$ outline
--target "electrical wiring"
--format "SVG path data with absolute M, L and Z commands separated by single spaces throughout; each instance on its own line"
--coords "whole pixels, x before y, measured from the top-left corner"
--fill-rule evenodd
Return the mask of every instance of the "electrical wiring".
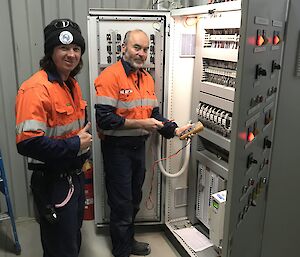
M 198 22 L 200 19 L 200 17 L 196 17 L 198 16 L 194 17 L 186 17 L 184 21 L 184 26 L 187 27 L 193 26 L 198 23 Z
M 162 161 L 167 160 L 173 158 L 186 147 L 190 146 L 191 142 L 191 139 L 189 138 L 184 146 L 171 155 L 167 157 L 159 159 L 153 162 L 151 169 L 152 174 L 151 183 L 149 194 L 145 204 L 147 209 L 150 210 L 154 208 L 154 205 L 152 197 L 153 186 L 155 170 L 156 165 L 160 165 Z M 185 169 L 186 169 L 187 165 L 183 165 L 182 169 L 177 173 L 173 174 L 167 173 L 169 175 L 167 175 L 162 171 L 165 169 L 161 166 L 160 168 L 161 170 L 166 176 L 171 177 L 176 177 L 182 174 Z M 188 163 L 189 157 L 190 148 L 187 148 L 186 151 L 186 159 L 185 163 Z M 158 156 L 161 156 L 160 151 Z

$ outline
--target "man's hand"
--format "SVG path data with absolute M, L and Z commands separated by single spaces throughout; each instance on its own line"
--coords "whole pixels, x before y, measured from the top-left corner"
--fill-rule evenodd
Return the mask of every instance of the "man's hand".
M 153 118 L 149 118 L 147 119 L 143 119 L 141 120 L 142 124 L 142 128 L 143 128 L 151 132 L 152 131 L 158 130 L 159 129 L 163 127 L 163 122 L 157 120 Z
M 131 129 L 141 128 L 146 130 L 150 132 L 157 130 L 163 127 L 163 122 L 157 120 L 153 118 L 148 118 L 146 119 L 125 119 L 125 121 L 124 128 Z
M 80 150 L 86 150 L 91 146 L 92 140 L 92 135 L 87 131 L 89 130 L 91 126 L 91 122 L 88 122 L 84 128 L 79 131 L 77 135 L 79 136 L 80 140 Z
M 188 123 L 190 124 L 187 124 L 181 127 L 176 128 L 175 131 L 175 135 L 179 137 L 183 132 L 191 128 L 192 126 L 192 124 Z
M 203 124 L 199 121 L 197 122 L 192 124 L 188 124 L 179 128 L 176 128 L 175 130 L 176 136 L 177 136 L 182 140 L 189 138 L 198 133 L 202 131 L 204 128 Z

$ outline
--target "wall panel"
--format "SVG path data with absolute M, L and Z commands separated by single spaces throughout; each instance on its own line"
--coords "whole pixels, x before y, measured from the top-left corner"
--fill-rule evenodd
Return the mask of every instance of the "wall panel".
M 118 0 L 102 0 L 102 7 L 105 8 L 116 8 L 116 1 Z
M 59 17 L 59 10 L 58 1 L 56 0 L 41 0 L 43 4 L 44 23 L 44 25 L 45 25 L 49 23 L 49 22 L 55 18 Z
M 31 61 L 31 73 L 35 72 L 39 67 L 39 61 L 43 55 L 43 46 L 44 42 L 43 37 L 43 29 L 44 25 L 43 20 L 42 5 L 40 0 L 27 0 L 28 2 L 27 8 L 28 12 L 28 32 L 30 40 L 29 45 L 30 49 Z
M 74 19 L 73 15 L 73 11 L 72 0 L 59 0 L 58 3 L 58 8 L 59 18 L 63 18 L 68 17 L 72 19 Z

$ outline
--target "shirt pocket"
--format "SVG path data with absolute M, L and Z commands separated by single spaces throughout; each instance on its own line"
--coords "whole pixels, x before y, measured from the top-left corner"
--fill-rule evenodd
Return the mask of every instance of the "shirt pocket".
M 57 125 L 65 125 L 71 123 L 73 118 L 72 118 L 75 111 L 72 105 L 67 103 L 63 104 L 63 103 L 56 102 L 54 106 L 55 110 L 54 115 L 54 123 Z
M 136 93 L 130 88 L 128 89 L 121 89 L 119 93 L 119 100 L 117 104 L 117 108 L 125 109 L 129 109 L 135 107 L 136 103 L 134 95 Z
M 74 109 L 72 105 L 68 103 L 65 104 L 65 105 L 61 103 L 56 102 L 55 105 L 55 111 L 60 115 L 70 115 L 74 113 Z

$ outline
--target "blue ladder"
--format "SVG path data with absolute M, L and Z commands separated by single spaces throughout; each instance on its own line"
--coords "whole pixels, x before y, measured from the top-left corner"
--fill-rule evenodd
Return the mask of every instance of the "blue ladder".
M 7 207 L 7 212 L 2 213 L 1 211 L 0 216 L 0 222 L 4 220 L 6 220 L 10 219 L 10 220 L 12 227 L 13 234 L 15 242 L 15 253 L 18 255 L 22 254 L 21 253 L 21 247 L 18 238 L 16 227 L 16 225 L 13 213 L 11 202 L 9 194 L 7 182 L 2 158 L 1 151 L 0 152 L 0 192 L 5 196 Z

